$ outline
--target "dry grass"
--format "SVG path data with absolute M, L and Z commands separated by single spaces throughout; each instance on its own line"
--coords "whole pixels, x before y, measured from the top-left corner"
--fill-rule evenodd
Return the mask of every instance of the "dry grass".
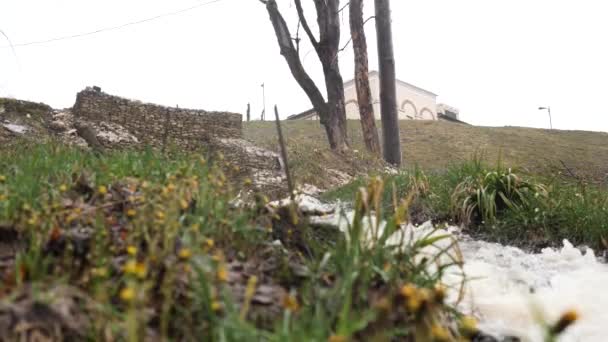
M 426 170 L 442 170 L 449 164 L 470 159 L 473 154 L 483 152 L 486 160 L 493 163 L 500 157 L 506 166 L 516 166 L 538 174 L 547 174 L 557 171 L 565 172 L 560 160 L 578 175 L 595 182 L 604 182 L 608 171 L 608 134 L 599 132 L 551 130 L 516 127 L 482 127 L 443 122 L 421 121 L 400 121 L 400 128 L 405 167 L 416 165 Z M 307 155 L 313 160 L 319 159 L 310 157 L 316 151 L 328 152 L 325 134 L 317 121 L 284 121 L 283 126 L 290 150 L 292 163 L 302 163 L 301 159 Z M 338 161 L 324 160 L 322 165 L 329 167 L 340 167 L 339 163 L 349 164 L 350 168 L 341 169 L 351 174 L 362 172 L 374 164 L 364 151 L 359 121 L 349 121 L 349 133 L 353 148 L 360 151 L 357 155 L 368 163 Z M 247 139 L 266 147 L 276 149 L 276 135 L 274 122 L 251 122 L 244 124 L 244 134 Z M 357 169 L 362 165 L 362 170 Z

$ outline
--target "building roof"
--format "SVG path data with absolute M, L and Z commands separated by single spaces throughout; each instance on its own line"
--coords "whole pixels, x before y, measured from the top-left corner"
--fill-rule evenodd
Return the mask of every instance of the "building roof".
M 310 109 L 300 113 L 291 115 L 286 118 L 286 120 L 291 120 L 302 119 L 312 115 L 312 114 L 316 114 L 316 112 L 314 108 L 313 108 L 311 109 Z
M 419 87 L 407 82 L 397 79 L 396 78 L 396 82 L 410 88 L 425 94 L 432 96 L 437 97 L 438 95 L 428 90 Z M 375 70 L 371 70 L 373 71 L 369 71 L 369 77 L 379 76 L 379 72 Z M 354 79 L 352 79 L 344 83 L 345 88 L 346 87 L 351 85 L 354 84 Z
M 438 113 L 437 118 L 439 120 L 443 120 L 462 124 L 469 125 L 469 124 L 465 122 L 448 115 L 446 115 L 442 113 Z

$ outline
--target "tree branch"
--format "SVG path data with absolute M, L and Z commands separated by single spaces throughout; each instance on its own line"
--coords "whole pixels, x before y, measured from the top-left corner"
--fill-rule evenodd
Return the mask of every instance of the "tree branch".
M 280 49 L 280 52 L 284 57 L 294 78 L 305 92 L 319 116 L 321 123 L 324 124 L 327 122 L 328 110 L 327 104 L 323 96 L 318 88 L 305 70 L 295 48 L 289 29 L 282 15 L 279 10 L 275 0 L 261 0 L 265 5 L 275 32 Z
M 345 50 L 352 41 L 352 37 L 350 37 L 348 41 L 346 43 L 338 52 L 341 52 Z M 375 16 L 370 16 L 370 17 L 366 19 L 363 23 L 364 26 L 369 20 L 376 18 L 375 17 Z
M 301 0 L 295 0 L 295 3 L 298 15 L 299 21 L 300 21 L 303 28 L 312 44 L 316 51 L 319 49 L 319 43 L 316 39 L 309 26 L 305 17 L 303 9 L 301 4 Z

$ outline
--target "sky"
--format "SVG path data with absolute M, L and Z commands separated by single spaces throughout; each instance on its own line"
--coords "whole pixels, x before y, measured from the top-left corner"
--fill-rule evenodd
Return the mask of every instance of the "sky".
M 77 92 L 87 86 L 98 85 L 107 93 L 165 105 L 244 113 L 248 102 L 252 104 L 252 118 L 258 118 L 263 108 L 261 83 L 265 84 L 267 112 L 276 103 L 282 118 L 311 108 L 310 102 L 292 77 L 281 55 L 265 7 L 258 0 L 220 0 L 207 4 L 211 0 L 104 0 L 0 0 L 0 28 L 15 46 L 14 52 L 0 35 L 0 95 L 46 103 L 56 108 L 72 107 Z M 602 105 L 608 89 L 608 37 L 607 2 L 600 0 L 459 0 L 392 0 L 391 4 L 397 78 L 438 94 L 438 101 L 459 108 L 462 120 L 476 125 L 493 126 L 519 126 L 549 128 L 547 112 L 538 110 L 538 106 L 551 106 L 553 128 L 608 131 L 608 108 Z M 19 46 L 25 43 L 90 32 L 188 8 L 197 5 L 195 9 L 110 31 L 47 43 Z M 323 85 L 322 70 L 310 44 L 302 43 L 301 54 L 305 66 L 317 84 Z M 374 21 L 370 20 L 366 25 L 371 70 L 378 69 Z M 349 45 L 339 56 L 344 81 L 352 78 L 354 67 L 352 50 Z M 276 0 L 294 33 L 297 25 L 293 0 Z M 349 38 L 348 11 L 343 12 L 342 45 Z M 315 18 L 309 0 L 304 0 L 309 20 L 314 27 Z M 365 2 L 366 17 L 373 15 L 373 0 Z

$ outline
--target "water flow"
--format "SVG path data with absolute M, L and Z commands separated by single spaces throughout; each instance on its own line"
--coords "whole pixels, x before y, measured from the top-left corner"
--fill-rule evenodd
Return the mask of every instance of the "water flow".
M 560 341 L 608 341 L 608 265 L 598 261 L 592 250 L 587 248 L 582 252 L 565 239 L 561 249 L 548 248 L 537 254 L 525 252 L 518 248 L 475 240 L 460 233 L 457 227 L 436 230 L 429 222 L 417 227 L 408 224 L 388 238 L 387 244 L 399 244 L 428 236 L 430 233 L 438 235 L 452 234 L 458 241 L 458 246 L 453 255 L 462 256 L 466 278 L 464 296 L 457 304 L 459 311 L 478 317 L 482 331 L 498 336 L 517 336 L 523 341 L 543 342 L 543 324 L 555 322 L 565 310 L 576 310 L 581 318 L 561 336 Z M 351 210 L 343 213 L 318 217 L 312 221 L 328 223 L 336 226 L 348 236 L 348 227 L 355 215 Z M 363 220 L 365 245 L 372 247 L 385 226 L 385 222 L 378 223 L 371 217 Z M 315 199 L 303 198 L 301 205 L 308 210 L 328 211 L 328 206 Z M 462 283 L 462 276 L 459 271 L 444 275 L 444 282 L 453 288 Z M 436 253 L 438 247 L 428 246 L 422 253 Z M 454 290 L 450 294 L 451 302 L 456 302 L 458 291 Z M 439 248 L 444 248 L 450 244 L 450 240 L 441 240 Z
M 465 262 L 464 269 L 468 279 L 466 296 L 459 306 L 461 310 L 472 314 L 479 318 L 484 331 L 501 335 L 512 335 L 520 337 L 526 341 L 542 341 L 541 322 L 555 322 L 561 313 L 570 309 L 576 310 L 581 316 L 580 320 L 562 336 L 561 341 L 608 341 L 608 292 L 606 288 L 608 281 L 608 265 L 598 262 L 592 250 L 587 249 L 584 253 L 565 240 L 562 249 L 544 249 L 540 254 L 531 254 L 514 247 L 473 240 L 465 236 L 460 239 L 460 247 Z

